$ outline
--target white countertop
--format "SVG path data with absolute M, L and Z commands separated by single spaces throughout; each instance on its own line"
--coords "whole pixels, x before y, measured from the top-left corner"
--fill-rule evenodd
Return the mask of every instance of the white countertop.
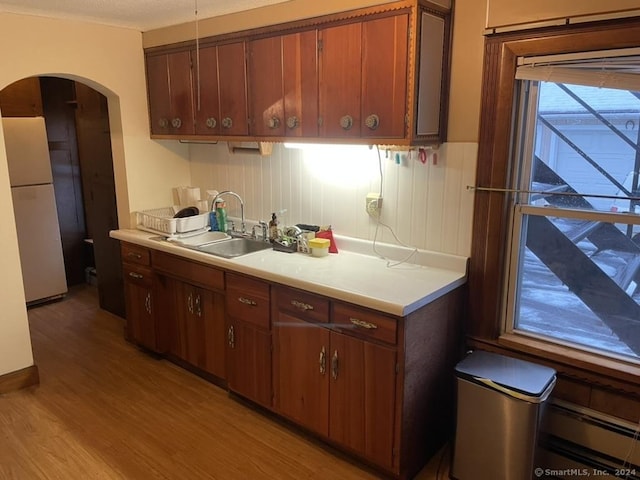
M 267 249 L 231 259 L 226 259 L 177 245 L 172 242 L 158 240 L 156 235 L 137 230 L 123 230 L 111 231 L 110 236 L 116 239 L 148 247 L 208 264 L 345 301 L 397 316 L 405 316 L 465 283 L 467 272 L 467 258 L 463 257 L 420 250 L 410 258 L 411 262 L 389 267 L 386 260 L 375 256 L 371 242 L 346 237 L 334 236 L 339 253 L 321 257 L 314 257 L 299 253 L 285 253 Z M 396 260 L 404 259 L 412 249 L 377 243 L 377 250 Z

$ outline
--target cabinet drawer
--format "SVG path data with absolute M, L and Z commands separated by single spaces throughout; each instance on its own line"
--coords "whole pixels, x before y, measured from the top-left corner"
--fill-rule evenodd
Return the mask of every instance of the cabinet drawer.
M 279 310 L 293 313 L 297 317 L 308 321 L 328 323 L 329 319 L 329 300 L 320 296 L 291 288 L 283 287 L 278 287 L 276 290 L 275 301 Z
M 150 264 L 150 254 L 149 249 L 144 247 L 133 244 L 125 243 L 121 243 L 121 256 L 123 262 L 149 266 Z
M 232 274 L 227 274 L 226 305 L 228 315 L 235 318 L 252 324 L 262 328 L 268 329 L 270 325 L 269 321 L 270 313 L 269 284 L 264 282 Z
M 192 284 L 215 290 L 224 290 L 224 273 L 220 270 L 210 266 L 198 263 L 169 254 L 153 250 L 152 255 L 153 266 L 155 270 L 161 271 L 171 276 L 185 280 Z
M 135 265 L 124 263 L 123 266 L 123 274 L 125 282 L 133 283 L 140 286 L 148 287 L 152 287 L 152 273 L 151 269 L 143 266 Z
M 335 303 L 333 307 L 333 327 L 337 330 L 363 337 L 375 339 L 392 344 L 396 343 L 397 322 L 395 319 L 388 317 L 363 309 L 339 303 Z

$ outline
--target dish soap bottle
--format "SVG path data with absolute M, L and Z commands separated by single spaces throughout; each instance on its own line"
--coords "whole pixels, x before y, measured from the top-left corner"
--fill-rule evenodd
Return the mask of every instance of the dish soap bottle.
M 269 223 L 269 239 L 272 243 L 273 242 L 278 238 L 278 234 L 277 230 L 278 221 L 276 216 L 276 212 L 272 213 L 272 217 Z
M 227 232 L 227 220 L 226 203 L 223 201 L 217 201 L 216 204 L 216 217 L 218 230 L 222 232 Z

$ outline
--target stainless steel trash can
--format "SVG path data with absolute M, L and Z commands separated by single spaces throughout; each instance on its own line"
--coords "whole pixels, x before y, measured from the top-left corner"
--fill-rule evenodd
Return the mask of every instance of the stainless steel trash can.
M 458 480 L 530 480 L 533 476 L 538 429 L 544 405 L 555 385 L 556 373 L 554 369 L 496 354 L 476 350 L 456 365 L 457 405 L 456 428 L 451 477 Z

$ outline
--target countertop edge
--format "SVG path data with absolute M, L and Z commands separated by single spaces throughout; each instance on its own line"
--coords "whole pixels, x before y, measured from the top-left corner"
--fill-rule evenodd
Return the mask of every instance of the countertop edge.
M 228 259 L 200 252 L 164 241 L 157 240 L 153 234 L 133 229 L 129 229 L 111 230 L 110 237 L 114 239 L 139 245 L 238 273 L 245 274 L 276 283 L 336 299 L 398 317 L 403 317 L 412 313 L 466 283 L 466 263 L 465 271 L 447 270 L 453 277 L 415 301 L 405 305 L 400 303 L 396 303 L 327 285 L 277 273 L 254 266 L 245 264 L 258 252 L 242 256 L 242 264 L 235 259 Z M 462 264 L 458 261 L 457 266 Z M 359 255 L 363 254 L 354 252 Z

